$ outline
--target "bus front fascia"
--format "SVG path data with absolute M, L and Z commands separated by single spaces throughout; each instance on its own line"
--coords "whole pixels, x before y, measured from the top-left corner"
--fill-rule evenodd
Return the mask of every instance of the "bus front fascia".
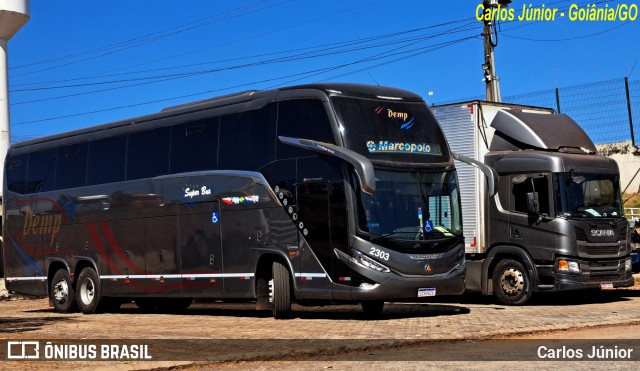
M 353 166 L 358 178 L 360 188 L 365 194 L 373 195 L 376 189 L 375 182 L 374 167 L 369 159 L 351 150 L 331 144 L 307 139 L 278 136 L 279 140 L 284 143 L 290 145 L 322 154 L 340 158 Z

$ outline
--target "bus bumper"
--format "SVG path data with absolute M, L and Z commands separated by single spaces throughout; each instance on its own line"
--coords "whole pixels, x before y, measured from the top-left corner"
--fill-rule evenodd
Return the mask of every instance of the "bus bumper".
M 458 295 L 463 293 L 465 289 L 465 279 L 466 267 L 464 259 L 458 265 L 446 273 L 421 276 L 404 276 L 394 272 L 383 272 L 372 270 L 350 261 L 350 266 L 353 270 L 366 277 L 376 283 L 364 283 L 359 286 L 351 287 L 351 300 L 385 300 L 419 298 L 426 298 L 434 296 L 447 295 Z

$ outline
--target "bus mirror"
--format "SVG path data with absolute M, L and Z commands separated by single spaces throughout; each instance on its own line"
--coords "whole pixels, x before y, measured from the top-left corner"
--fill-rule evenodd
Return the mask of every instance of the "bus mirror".
M 285 137 L 279 136 L 279 140 L 284 143 L 290 145 L 312 151 L 318 153 L 339 158 L 347 162 L 353 166 L 359 179 L 360 187 L 363 192 L 370 195 L 375 193 L 375 178 L 373 165 L 369 159 L 355 152 L 348 149 L 331 144 L 307 139 Z
M 497 193 L 498 176 L 497 172 L 491 167 L 481 162 L 460 154 L 452 152 L 453 158 L 456 160 L 461 161 L 476 167 L 480 169 L 484 174 L 487 180 L 487 190 L 490 197 L 492 197 Z

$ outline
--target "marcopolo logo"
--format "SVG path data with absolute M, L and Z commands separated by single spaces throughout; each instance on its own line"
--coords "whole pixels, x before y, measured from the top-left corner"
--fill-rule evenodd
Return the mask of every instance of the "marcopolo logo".
M 392 109 L 382 106 L 377 106 L 374 111 L 378 115 L 387 118 L 396 120 L 400 120 L 404 123 L 400 127 L 400 129 L 407 130 L 411 128 L 414 124 L 414 117 L 411 117 L 409 113 L 400 111 L 396 111 Z

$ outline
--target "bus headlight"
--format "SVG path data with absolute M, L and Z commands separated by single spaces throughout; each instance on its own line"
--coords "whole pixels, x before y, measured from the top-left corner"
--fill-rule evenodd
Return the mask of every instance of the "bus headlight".
M 359 251 L 355 250 L 352 250 L 355 261 L 359 264 L 370 269 L 385 273 L 390 272 L 390 269 L 365 255 Z

